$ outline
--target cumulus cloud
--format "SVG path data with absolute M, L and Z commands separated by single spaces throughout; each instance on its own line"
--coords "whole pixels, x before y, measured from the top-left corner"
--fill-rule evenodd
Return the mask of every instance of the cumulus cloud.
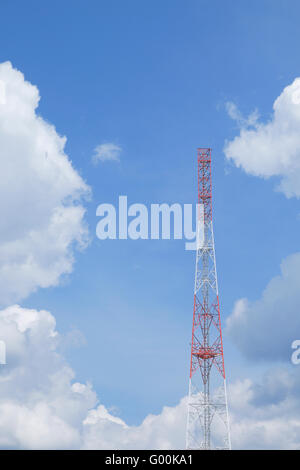
M 0 448 L 34 449 L 65 448 L 105 449 L 130 448 L 183 448 L 184 442 L 186 415 L 186 399 L 182 400 L 176 408 L 165 407 L 160 415 L 148 415 L 140 426 L 130 427 L 122 420 L 108 411 L 103 404 L 98 404 L 96 395 L 90 384 L 83 384 L 75 381 L 75 374 L 62 355 L 59 348 L 62 339 L 56 329 L 55 318 L 47 311 L 22 308 L 16 304 L 0 311 L 0 339 L 6 342 L 7 350 L 7 365 L 1 367 L 0 380 Z
M 300 449 L 300 416 L 299 395 L 300 387 L 299 374 L 294 374 L 281 369 L 275 369 L 268 372 L 260 382 L 256 383 L 249 379 L 242 380 L 230 385 L 228 390 L 229 398 L 231 424 L 232 444 L 234 449 Z
M 0 448 L 10 449 L 183 449 L 185 445 L 187 398 L 183 397 L 175 407 L 165 406 L 160 414 L 147 416 L 139 426 L 129 426 L 120 418 L 112 414 L 103 404 L 99 404 L 96 394 L 91 385 L 77 382 L 74 372 L 60 352 L 60 345 L 63 339 L 56 329 L 55 319 L 50 312 L 43 310 L 25 309 L 16 304 L 0 311 L 0 339 L 5 341 L 7 348 L 7 365 L 0 367 Z M 235 449 L 265 449 L 269 448 L 288 449 L 300 448 L 300 410 L 299 402 L 300 376 L 282 369 L 270 370 L 259 383 L 246 379 L 229 385 L 228 389 L 232 442 Z
M 281 191 L 288 197 L 300 197 L 300 78 L 296 78 L 291 85 L 287 86 L 273 103 L 273 113 L 269 121 L 265 123 L 258 121 L 258 115 L 257 110 L 245 120 L 233 103 L 227 103 L 227 110 L 231 118 L 237 121 L 240 128 L 240 134 L 230 141 L 226 142 L 224 150 L 226 157 L 249 174 L 265 178 L 276 176 L 280 179 L 277 189 Z
M 107 410 L 101 405 L 95 410 L 90 411 L 84 423 L 83 449 L 185 449 L 185 443 L 186 422 L 187 414 L 187 398 L 183 398 L 176 407 L 171 407 L 165 406 L 160 415 L 148 415 L 139 426 L 127 426 L 125 422 L 108 415 Z
M 46 310 L 38 311 L 31 309 L 24 309 L 16 304 L 0 311 L 0 320 L 1 340 L 5 341 L 7 350 L 7 365 L 1 367 L 0 382 L 0 448 L 32 449 L 63 448 L 77 448 L 81 446 L 81 425 L 89 409 L 96 405 L 96 395 L 89 384 L 82 384 L 74 382 L 74 373 L 59 352 L 60 336 L 56 330 L 54 317 Z
M 284 259 L 281 265 L 281 273 L 270 281 L 264 290 L 260 299 L 252 302 L 247 299 L 239 299 L 235 304 L 233 311 L 227 320 L 226 325 L 227 333 L 246 357 L 255 360 L 259 359 L 272 361 L 279 360 L 290 361 L 292 351 L 291 346 L 293 340 L 300 338 L 300 318 L 298 309 L 300 301 L 300 253 L 295 253 Z
M 92 160 L 94 164 L 98 164 L 100 162 L 112 161 L 116 161 L 119 162 L 120 160 L 120 155 L 122 150 L 120 146 L 113 143 L 105 143 L 97 146 L 94 150 L 94 154 L 92 158 Z
M 73 246 L 75 242 L 80 248 L 86 244 L 87 231 L 84 221 L 84 210 L 80 200 L 89 193 L 89 188 L 75 170 L 64 151 L 66 140 L 36 112 L 40 98 L 37 88 L 25 80 L 23 75 L 7 62 L 0 65 L 0 131 L 1 149 L 0 172 L 1 177 L 0 196 L 1 227 L 0 232 L 0 303 L 4 304 L 23 298 L 39 287 L 46 287 L 58 284 L 61 274 L 71 272 L 73 261 Z M 166 406 L 160 416 L 149 415 L 140 426 L 130 427 L 99 403 L 91 385 L 76 382 L 74 372 L 65 360 L 61 352 L 65 343 L 56 330 L 54 317 L 47 311 L 22 308 L 18 305 L 12 305 L 0 311 L 0 340 L 5 342 L 7 351 L 6 364 L 0 368 L 0 448 L 29 449 L 152 447 L 167 448 L 177 445 L 181 448 L 181 437 L 184 433 L 185 423 L 183 419 L 186 407 L 183 402 L 173 409 Z M 104 144 L 96 148 L 96 160 L 118 160 L 122 148 L 113 144 Z
M 56 286 L 62 274 L 71 272 L 73 263 L 73 245 L 83 247 L 87 240 L 87 230 L 84 220 L 84 209 L 80 200 L 89 193 L 89 188 L 73 167 L 64 150 L 66 139 L 58 134 L 54 126 L 45 121 L 37 112 L 40 97 L 37 87 L 26 81 L 22 73 L 12 67 L 11 62 L 0 63 L 0 134 L 1 148 L 0 171 L 1 178 L 0 193 L 0 211 L 1 217 L 0 240 L 0 304 L 4 305 L 22 299 L 39 287 Z

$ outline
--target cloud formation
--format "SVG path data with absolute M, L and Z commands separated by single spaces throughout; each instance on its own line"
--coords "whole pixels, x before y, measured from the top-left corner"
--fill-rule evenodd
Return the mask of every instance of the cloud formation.
M 113 143 L 105 143 L 97 146 L 94 150 L 94 154 L 92 158 L 92 160 L 94 164 L 98 164 L 100 162 L 112 161 L 116 161 L 119 162 L 120 160 L 120 155 L 122 150 L 120 146 Z
M 244 298 L 237 301 L 231 314 L 228 318 L 226 324 L 226 330 L 228 334 L 240 350 L 247 358 L 256 360 L 258 359 L 271 361 L 282 360 L 290 362 L 292 350 L 291 345 L 294 340 L 300 338 L 300 318 L 299 314 L 300 294 L 300 253 L 294 253 L 283 260 L 281 264 L 281 273 L 270 280 L 263 292 L 260 299 L 252 302 Z
M 89 409 L 96 404 L 96 395 L 89 384 L 82 384 L 74 382 L 74 373 L 59 352 L 59 345 L 62 339 L 55 328 L 55 319 L 49 312 L 22 308 L 16 304 L 0 311 L 0 321 L 1 339 L 5 341 L 7 350 L 7 365 L 1 366 L 0 385 L 0 448 L 30 449 L 65 448 L 76 448 L 81 446 L 81 424 Z
M 64 151 L 66 138 L 59 136 L 54 127 L 36 113 L 40 97 L 37 88 L 25 80 L 23 75 L 7 62 L 0 65 L 0 126 L 1 154 L 0 169 L 2 181 L 0 188 L 0 209 L 2 222 L 0 233 L 0 303 L 5 304 L 25 297 L 39 287 L 46 287 L 58 284 L 61 274 L 71 272 L 73 261 L 73 245 L 84 246 L 87 238 L 87 229 L 84 222 L 84 208 L 80 202 L 89 192 L 89 188 L 75 170 Z M 184 435 L 186 407 L 184 401 L 174 408 L 165 407 L 160 416 L 149 415 L 139 427 L 129 427 L 119 418 L 110 413 L 103 404 L 99 404 L 91 385 L 76 382 L 74 372 L 61 353 L 63 342 L 56 329 L 54 317 L 47 311 L 22 308 L 18 305 L 11 305 L 0 311 L 0 340 L 6 343 L 6 365 L 0 365 L 0 447 L 5 449 L 118 448 L 144 448 L 181 446 L 181 434 Z M 118 160 L 121 148 L 113 144 L 104 144 L 97 148 L 97 160 Z
M 165 406 L 159 415 L 148 415 L 139 426 L 129 426 L 121 419 L 110 412 L 103 404 L 99 404 L 96 394 L 91 385 L 76 382 L 74 372 L 60 352 L 60 345 L 63 339 L 57 331 L 54 318 L 49 311 L 28 309 L 15 305 L 0 311 L 0 339 L 7 343 L 7 365 L 2 366 L 0 377 L 0 448 L 27 449 L 184 449 L 185 439 L 187 404 L 186 396 L 174 407 Z M 299 402 L 300 382 L 299 375 L 280 369 L 276 369 L 268 372 L 262 380 L 256 383 L 248 379 L 231 384 L 228 389 L 232 441 L 234 449 L 262 449 L 266 448 L 291 449 L 300 448 L 300 407 Z
M 182 400 L 176 408 L 165 407 L 160 415 L 148 415 L 140 426 L 130 427 L 118 417 L 110 413 L 103 404 L 99 404 L 91 385 L 76 382 L 74 373 L 60 352 L 60 345 L 63 339 L 56 330 L 55 319 L 48 311 L 22 308 L 16 304 L 0 311 L 0 339 L 5 341 L 7 348 L 7 365 L 2 366 L 0 378 L 0 448 L 32 449 L 83 448 L 88 449 L 147 448 L 179 448 L 184 446 L 186 415 L 186 400 Z
M 230 117 L 236 121 L 240 128 L 240 134 L 230 141 L 226 142 L 224 149 L 226 157 L 234 162 L 236 166 L 241 168 L 247 173 L 264 178 L 276 176 L 281 180 L 276 188 L 288 197 L 300 197 L 300 77 L 294 80 L 292 84 L 286 87 L 275 101 L 273 105 L 273 113 L 269 121 L 265 123 L 259 122 L 257 110 L 246 119 L 242 117 L 234 103 L 227 103 L 227 110 Z
M 1 148 L 0 171 L 1 178 L 0 193 L 0 212 L 1 218 L 0 241 L 0 304 L 4 305 L 22 299 L 39 287 L 46 287 L 57 285 L 62 274 L 71 272 L 74 260 L 73 255 L 73 246 L 83 247 L 87 240 L 87 228 L 84 221 L 85 210 L 80 200 L 89 193 L 89 188 L 73 167 L 64 150 L 66 139 L 58 134 L 54 127 L 36 113 L 40 97 L 37 87 L 26 81 L 22 73 L 12 67 L 10 62 L 0 63 L 0 134 Z
M 268 372 L 260 382 L 256 383 L 249 379 L 238 381 L 229 386 L 229 407 L 231 424 L 232 444 L 234 449 L 300 449 L 300 425 L 299 386 L 298 371 L 294 374 L 282 369 L 275 369 Z

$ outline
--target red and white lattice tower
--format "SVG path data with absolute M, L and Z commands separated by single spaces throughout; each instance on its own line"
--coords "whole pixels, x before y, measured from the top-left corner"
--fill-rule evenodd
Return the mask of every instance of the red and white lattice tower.
M 198 201 L 196 265 L 191 353 L 186 445 L 187 449 L 231 449 L 224 363 L 223 348 L 216 267 L 212 218 L 212 191 L 211 168 L 211 149 L 198 149 Z

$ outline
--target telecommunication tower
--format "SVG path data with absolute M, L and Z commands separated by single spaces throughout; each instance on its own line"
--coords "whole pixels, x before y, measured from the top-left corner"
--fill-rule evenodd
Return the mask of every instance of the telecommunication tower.
M 212 216 L 212 189 L 211 166 L 211 148 L 199 148 L 197 152 L 198 168 L 198 202 L 195 281 L 190 370 L 188 412 L 186 438 L 186 449 L 231 449 L 225 374 L 222 335 L 214 243 Z

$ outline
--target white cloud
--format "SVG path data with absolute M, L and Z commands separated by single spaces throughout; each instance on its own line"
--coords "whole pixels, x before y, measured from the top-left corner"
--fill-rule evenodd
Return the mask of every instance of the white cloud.
M 230 385 L 228 389 L 232 445 L 233 449 L 295 449 L 300 448 L 300 408 L 298 398 L 300 387 L 300 381 L 297 376 L 280 369 L 268 372 L 260 382 L 256 383 L 249 379 L 238 381 Z M 90 411 L 88 417 L 84 423 L 83 448 L 88 449 L 185 449 L 185 439 L 187 404 L 186 396 L 175 407 L 165 407 L 160 415 L 148 415 L 140 426 L 129 427 L 123 422 L 112 422 L 103 410 Z
M 300 408 L 298 399 L 300 386 L 298 374 L 293 374 L 281 369 L 276 369 L 268 372 L 261 382 L 255 383 L 248 379 L 242 381 L 238 381 L 229 387 L 231 427 L 232 443 L 234 449 L 300 449 Z
M 0 79 L 2 94 L 0 102 L 0 134 L 1 148 L 0 171 L 0 212 L 1 218 L 0 241 L 0 304 L 4 305 L 21 299 L 39 287 L 46 287 L 58 284 L 61 274 L 71 272 L 73 263 L 73 243 L 83 247 L 87 239 L 87 229 L 84 222 L 84 208 L 80 203 L 81 197 L 88 194 L 89 188 L 74 169 L 64 150 L 66 138 L 59 136 L 54 127 L 36 113 L 40 97 L 37 87 L 25 80 L 23 74 L 12 67 L 9 62 L 0 64 Z
M 95 410 L 90 411 L 84 423 L 83 445 L 82 448 L 87 449 L 181 449 L 185 448 L 186 417 L 187 403 L 186 398 L 183 398 L 176 407 L 164 407 L 160 415 L 148 415 L 139 426 L 127 426 L 126 423 L 109 415 L 103 406 L 101 405 Z
M 59 136 L 53 127 L 36 114 L 39 98 L 38 89 L 24 79 L 23 75 L 7 62 L 0 65 L 1 98 L 0 103 L 0 131 L 1 149 L 0 172 L 0 210 L 2 222 L 0 232 L 0 303 L 4 304 L 24 297 L 39 287 L 46 287 L 57 284 L 61 275 L 71 271 L 73 262 L 72 249 L 74 242 L 83 247 L 86 240 L 87 231 L 83 219 L 85 210 L 80 203 L 81 197 L 88 193 L 88 187 L 72 166 L 64 151 L 66 139 Z M 96 409 L 97 397 L 90 384 L 74 383 L 75 374 L 59 351 L 65 343 L 55 329 L 55 319 L 49 312 L 23 308 L 17 305 L 12 305 L 0 311 L 0 340 L 5 341 L 7 350 L 6 365 L 0 368 L 0 447 L 21 449 L 131 447 L 168 447 L 180 445 L 185 426 L 183 419 L 186 407 L 181 404 L 178 408 L 165 408 L 160 416 L 148 416 L 140 426 L 130 428 L 119 418 L 113 415 L 101 403 Z M 118 159 L 121 149 L 113 144 L 105 144 L 97 148 L 98 159 Z
M 165 407 L 159 416 L 149 415 L 140 426 L 129 426 L 118 417 L 113 415 L 101 404 L 95 408 L 97 401 L 96 395 L 89 384 L 74 382 L 75 374 L 59 351 L 59 347 L 62 340 L 55 327 L 55 319 L 49 312 L 22 308 L 16 304 L 0 311 L 0 339 L 5 341 L 7 346 L 7 365 L 1 367 L 0 382 L 0 448 L 36 449 L 59 448 L 93 448 L 97 449 L 114 448 L 179 448 L 184 446 L 186 415 L 186 400 L 182 400 L 176 408 Z
M 96 405 L 96 396 L 89 384 L 82 384 L 74 383 L 74 372 L 66 362 L 58 349 L 61 339 L 55 328 L 55 318 L 48 312 L 25 309 L 15 305 L 0 311 L 0 338 L 5 341 L 7 350 L 7 365 L 1 367 L 0 384 L 0 448 L 9 448 L 38 449 L 43 448 L 76 448 L 81 446 L 81 425 L 89 409 Z
M 288 197 L 295 196 L 300 198 L 300 78 L 296 78 L 293 83 L 285 88 L 273 104 L 273 114 L 267 123 L 258 122 L 258 116 L 257 111 L 247 119 L 243 118 L 233 103 L 228 103 L 227 108 L 229 115 L 236 120 L 240 127 L 240 135 L 226 143 L 224 150 L 226 157 L 250 174 L 265 178 L 276 176 L 281 179 L 277 189 L 281 191 Z
M 259 116 L 257 109 L 246 118 L 243 117 L 235 103 L 231 102 L 226 102 L 225 106 L 228 114 L 229 115 L 231 119 L 235 120 L 239 126 L 240 127 L 248 127 L 255 126 L 258 120 Z
M 296 339 L 300 339 L 300 318 L 299 314 L 300 294 L 300 253 L 295 253 L 284 259 L 281 265 L 281 274 L 271 279 L 262 294 L 261 298 L 253 302 L 251 302 L 246 299 L 239 299 L 236 303 L 232 313 L 228 318 L 226 324 L 226 330 L 228 334 L 238 347 L 243 354 L 250 359 L 258 359 L 274 361 L 279 360 L 290 361 L 292 352 L 291 345 L 292 341 Z
M 27 449 L 183 449 L 185 445 L 187 398 L 183 398 L 175 407 L 165 406 L 159 415 L 148 415 L 139 426 L 129 426 L 120 418 L 111 414 L 103 404 L 99 404 L 95 393 L 90 385 L 76 382 L 74 372 L 66 362 L 60 351 L 60 345 L 63 339 L 56 330 L 55 319 L 49 312 L 22 308 L 17 304 L 0 311 L 0 338 L 7 343 L 7 365 L 1 367 L 0 380 L 0 448 Z M 234 448 L 276 448 L 289 449 L 300 448 L 300 408 L 299 404 L 300 376 L 281 369 L 276 369 L 269 372 L 260 382 L 256 383 L 248 379 L 231 384 L 228 388 L 232 441 Z
M 98 145 L 94 150 L 94 154 L 92 158 L 93 163 L 96 164 L 99 162 L 111 161 L 115 161 L 119 162 L 120 160 L 120 155 L 122 150 L 120 146 L 113 143 L 103 143 L 105 144 Z

